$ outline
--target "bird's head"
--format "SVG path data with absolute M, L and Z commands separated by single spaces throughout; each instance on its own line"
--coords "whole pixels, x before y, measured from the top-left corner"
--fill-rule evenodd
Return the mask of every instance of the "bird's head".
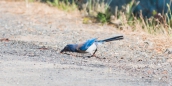
M 67 52 L 76 52 L 77 45 L 75 44 L 69 44 L 65 46 L 60 52 L 60 53 Z

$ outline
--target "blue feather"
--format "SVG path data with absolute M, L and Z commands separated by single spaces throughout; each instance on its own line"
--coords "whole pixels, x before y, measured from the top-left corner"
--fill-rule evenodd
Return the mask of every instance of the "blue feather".
M 79 49 L 83 51 L 85 51 L 98 39 L 96 38 L 92 38 L 94 39 L 87 40 Z
M 72 52 L 76 52 L 76 49 L 77 45 L 75 44 L 68 44 L 67 46 L 67 50 Z

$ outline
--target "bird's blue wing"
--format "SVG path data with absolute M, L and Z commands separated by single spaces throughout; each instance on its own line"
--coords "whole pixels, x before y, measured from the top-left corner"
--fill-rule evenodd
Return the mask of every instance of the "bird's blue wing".
M 94 39 L 90 39 L 85 42 L 79 49 L 79 50 L 86 51 L 96 40 L 96 38 L 92 38 Z

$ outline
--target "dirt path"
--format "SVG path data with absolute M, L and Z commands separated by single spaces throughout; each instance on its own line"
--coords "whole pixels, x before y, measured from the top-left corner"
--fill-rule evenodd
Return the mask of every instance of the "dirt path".
M 56 8 L 48 7 L 47 5 L 38 3 L 30 3 L 28 7 L 25 6 L 25 3 L 21 2 L 10 2 L 0 1 L 0 40 L 0 50 L 0 86 L 48 86 L 105 86 L 107 85 L 112 86 L 168 86 L 172 85 L 171 80 L 172 82 L 172 54 L 164 53 L 163 50 L 171 46 L 171 39 L 164 39 L 163 37 L 158 39 L 154 38 L 154 36 L 146 35 L 145 33 L 135 34 L 135 32 L 128 33 L 126 30 L 120 31 L 116 30 L 115 27 L 105 25 L 103 26 L 96 24 L 87 24 L 89 25 L 82 24 L 82 19 L 78 12 L 69 13 L 58 10 Z M 125 38 L 124 40 L 107 43 L 104 45 L 100 46 L 98 51 L 96 54 L 101 58 L 86 58 L 90 54 L 83 55 L 75 53 L 61 54 L 58 52 L 68 43 L 76 43 L 80 41 L 84 41 L 90 38 L 97 38 L 102 39 L 113 36 L 119 34 L 123 34 Z M 71 55 L 72 54 L 76 55 L 76 57 Z M 8 40 L 3 38 L 8 38 Z
M 22 85 L 29 86 L 46 86 L 48 85 L 53 86 L 57 86 L 61 85 L 66 86 L 82 86 L 80 85 L 87 86 L 103 86 L 108 85 L 112 86 L 116 85 L 117 86 L 121 86 L 146 85 L 152 85 L 148 83 L 150 82 L 145 81 L 141 81 L 136 78 L 126 77 L 126 75 L 122 73 L 111 71 L 112 70 L 108 67 L 96 67 L 82 66 L 69 64 L 65 64 L 46 62 L 32 61 L 24 60 L 20 57 L 16 56 L 12 55 L 14 56 L 3 56 L 6 58 L 10 58 L 7 60 L 1 60 L 1 69 L 0 73 L 1 73 L 0 81 L 1 86 L 24 86 Z M 12 58 L 18 58 L 18 60 L 14 59 Z M 135 81 L 138 80 L 138 82 Z

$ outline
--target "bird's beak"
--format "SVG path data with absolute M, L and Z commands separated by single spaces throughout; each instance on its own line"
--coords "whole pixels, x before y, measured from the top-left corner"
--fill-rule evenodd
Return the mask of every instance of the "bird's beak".
M 59 52 L 61 53 L 65 52 L 64 51 L 64 49 Z

